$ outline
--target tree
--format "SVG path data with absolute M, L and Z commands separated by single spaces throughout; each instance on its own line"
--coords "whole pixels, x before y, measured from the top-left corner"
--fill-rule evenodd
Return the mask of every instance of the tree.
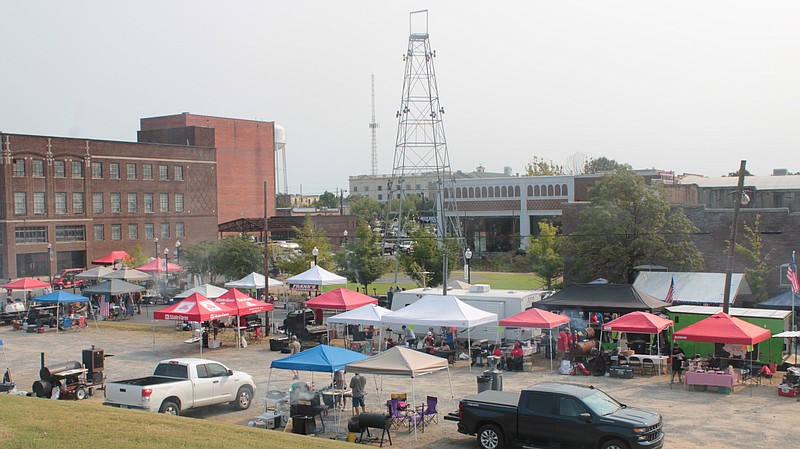
M 565 170 L 565 174 L 572 175 L 578 175 L 583 174 L 587 163 L 589 162 L 589 158 L 587 154 L 582 152 L 577 152 L 569 155 L 566 159 L 564 168 Z
M 343 250 L 334 255 L 334 260 L 338 268 L 337 272 L 341 275 L 347 277 L 348 281 L 362 285 L 367 293 L 368 285 L 381 277 L 386 271 L 388 267 L 388 262 L 383 256 L 379 238 L 367 225 L 365 221 L 359 221 L 356 231 L 356 237 L 354 241 L 349 241 Z
M 146 264 L 148 261 L 148 256 L 144 252 L 141 244 L 138 243 L 134 245 L 132 250 L 128 251 L 129 257 L 124 258 L 123 262 L 126 267 L 133 268 L 139 267 Z
M 338 209 L 340 205 L 339 198 L 335 194 L 331 192 L 326 191 L 320 195 L 317 201 L 315 202 L 314 207 L 322 209 L 325 208 L 334 209 Z
M 593 174 L 605 172 L 611 172 L 623 169 L 631 170 L 633 168 L 628 164 L 620 163 L 612 159 L 608 159 L 607 157 L 600 157 L 598 158 L 592 158 L 587 161 L 584 167 L 583 173 L 589 174 Z
M 314 261 L 313 248 L 317 248 L 319 252 L 317 259 L 317 264 L 321 267 L 327 270 L 331 270 L 333 265 L 331 254 L 331 247 L 324 233 L 324 230 L 316 230 L 311 219 L 307 214 L 302 228 L 292 227 L 293 232 L 296 234 L 296 242 L 299 246 L 300 254 L 291 254 L 288 259 L 278 261 L 278 266 L 285 272 L 295 275 L 308 270 L 312 265 Z
M 369 225 L 374 225 L 377 217 L 381 215 L 381 205 L 375 200 L 365 196 L 355 195 L 351 195 L 347 200 L 351 214 L 356 216 L 358 220 L 363 220 Z
M 627 169 L 620 169 L 615 174 L 603 176 L 589 193 L 591 205 L 580 214 L 580 230 L 570 236 L 569 245 L 576 258 L 572 273 L 581 273 L 583 278 L 601 276 L 613 282 L 633 282 L 633 266 L 645 263 L 662 262 L 680 269 L 691 270 L 702 269 L 704 259 L 690 238 L 698 229 L 690 222 L 681 209 L 671 209 L 661 185 L 646 186 L 643 179 Z
M 217 255 L 219 259 L 217 266 L 220 275 L 227 280 L 234 280 L 239 279 L 253 272 L 263 271 L 264 265 L 264 253 L 263 249 L 259 244 L 255 243 L 249 235 L 244 234 L 239 236 L 227 236 L 218 242 L 219 248 Z
M 751 289 L 752 294 L 759 302 L 767 299 L 767 275 L 769 270 L 768 263 L 770 256 L 764 249 L 760 229 L 760 214 L 756 214 L 752 227 L 744 223 L 744 233 L 743 238 L 746 242 L 743 244 L 737 242 L 736 247 L 736 252 L 744 256 L 750 266 L 744 270 L 747 281 Z
M 728 173 L 727 177 L 737 177 L 738 179 L 740 172 L 740 170 L 736 170 L 736 171 Z M 752 173 L 749 172 L 749 170 L 745 169 L 744 174 L 746 176 L 753 176 Z
M 404 272 L 408 275 L 420 286 L 424 285 L 434 287 L 442 284 L 444 279 L 443 270 L 443 255 L 448 254 L 448 276 L 455 263 L 458 248 L 458 244 L 455 240 L 447 239 L 440 249 L 436 236 L 424 228 L 410 229 L 409 238 L 414 241 L 413 251 L 400 254 L 399 262 L 403 266 Z
M 561 253 L 561 241 L 558 235 L 559 228 L 546 222 L 539 222 L 539 235 L 535 237 L 530 235 L 529 242 L 530 242 L 527 254 L 534 270 L 544 280 L 546 289 L 552 289 L 555 280 L 559 278 L 563 273 L 564 262 Z
M 217 277 L 221 274 L 219 252 L 221 248 L 218 241 L 204 241 L 197 244 L 188 246 L 182 249 L 181 256 L 183 262 L 182 267 L 187 272 L 201 277 L 203 282 L 213 284 L 217 282 Z
M 547 161 L 534 155 L 532 162 L 528 163 L 525 168 L 527 176 L 555 176 L 564 174 L 564 168 L 554 163 L 553 160 Z

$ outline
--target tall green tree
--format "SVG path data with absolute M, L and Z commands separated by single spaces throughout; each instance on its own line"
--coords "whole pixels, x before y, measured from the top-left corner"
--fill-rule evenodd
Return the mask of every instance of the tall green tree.
M 188 273 L 200 276 L 203 282 L 213 284 L 217 283 L 217 278 L 221 275 L 222 269 L 220 265 L 220 260 L 219 253 L 221 246 L 218 241 L 204 241 L 196 244 L 183 247 L 181 251 L 182 267 Z
M 451 239 L 446 239 L 441 248 L 434 234 L 423 228 L 410 229 L 409 238 L 414 241 L 413 251 L 406 253 L 399 254 L 399 261 L 405 273 L 420 286 L 428 286 L 433 287 L 442 285 L 444 277 L 443 257 L 447 253 L 448 261 L 448 277 L 457 259 L 458 243 Z
M 317 208 L 321 208 L 338 209 L 340 205 L 339 198 L 335 194 L 331 192 L 326 191 L 320 195 L 318 199 L 314 205 Z
M 337 266 L 338 274 L 347 277 L 348 281 L 362 285 L 366 293 L 369 285 L 381 277 L 388 268 L 388 262 L 383 256 L 379 238 L 368 226 L 365 221 L 360 221 L 356 230 L 356 236 L 347 243 L 343 249 L 334 255 L 334 260 Z
M 128 251 L 129 256 L 123 260 L 125 266 L 131 268 L 135 268 L 144 265 L 148 262 L 148 257 L 145 253 L 140 243 L 136 243 L 132 250 Z
M 565 171 L 563 166 L 555 164 L 552 160 L 547 161 L 543 158 L 539 158 L 538 156 L 534 156 L 532 161 L 526 165 L 526 176 L 552 176 L 563 175 Z
M 239 279 L 253 272 L 263 272 L 264 264 L 264 252 L 262 246 L 254 242 L 252 238 L 248 235 L 243 235 L 239 236 L 227 236 L 218 242 L 219 248 L 217 253 L 219 274 L 227 281 Z
M 751 289 L 752 294 L 759 302 L 767 299 L 767 276 L 769 269 L 768 262 L 771 255 L 764 249 L 760 226 L 760 214 L 756 214 L 752 227 L 746 223 L 743 224 L 744 230 L 743 237 L 744 243 L 737 242 L 736 247 L 736 252 L 744 257 L 749 266 L 744 270 L 747 281 Z
M 582 278 L 602 276 L 613 282 L 632 282 L 635 265 L 659 262 L 688 271 L 703 269 L 703 259 L 690 236 L 698 230 L 688 219 L 681 209 L 671 209 L 661 185 L 645 185 L 643 179 L 627 169 L 620 169 L 616 173 L 602 177 L 588 195 L 592 204 L 580 214 L 580 230 L 569 238 L 571 252 L 576 256 L 572 272 Z
M 631 170 L 632 168 L 629 164 L 617 162 L 618 161 L 604 157 L 600 157 L 598 158 L 591 158 L 585 164 L 583 172 L 587 174 L 593 174 L 605 172 L 611 172 L 624 169 Z
M 326 237 L 323 229 L 316 230 L 311 219 L 307 214 L 302 228 L 292 227 L 293 232 L 296 234 L 296 242 L 299 246 L 300 254 L 292 254 L 287 259 L 278 261 L 278 266 L 285 272 L 294 275 L 301 273 L 307 270 L 312 266 L 314 261 L 313 250 L 316 247 L 319 253 L 317 257 L 317 264 L 321 267 L 329 271 L 333 269 L 332 251 L 331 246 Z
M 376 223 L 376 219 L 379 218 L 382 212 L 381 205 L 375 200 L 365 196 L 355 195 L 348 196 L 348 204 L 351 214 L 357 216 L 359 220 L 363 220 L 369 225 L 373 225 Z
M 534 271 L 544 280 L 546 290 L 552 289 L 556 280 L 561 277 L 563 273 L 564 261 L 561 252 L 561 239 L 558 235 L 559 229 L 558 227 L 546 222 L 539 222 L 539 236 L 529 236 L 529 247 L 527 253 L 528 258 Z

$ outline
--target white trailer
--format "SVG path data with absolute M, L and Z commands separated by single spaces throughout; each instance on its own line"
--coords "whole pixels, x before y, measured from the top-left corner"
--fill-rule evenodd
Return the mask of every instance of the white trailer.
M 518 314 L 532 307 L 534 303 L 550 295 L 553 291 L 543 290 L 511 290 L 491 289 L 488 284 L 473 284 L 467 289 L 448 288 L 447 294 L 454 296 L 472 306 L 485 311 L 497 314 L 499 320 Z M 411 304 L 426 295 L 442 295 L 442 288 L 418 288 L 393 293 L 391 309 L 394 311 L 401 309 Z M 498 329 L 496 323 L 477 327 L 469 331 L 472 339 L 488 339 L 492 341 L 496 338 Z M 507 341 L 524 340 L 531 338 L 532 334 L 530 329 L 515 329 L 507 328 L 497 336 Z M 466 338 L 466 329 L 460 331 L 459 336 Z M 428 329 L 416 330 L 422 334 Z

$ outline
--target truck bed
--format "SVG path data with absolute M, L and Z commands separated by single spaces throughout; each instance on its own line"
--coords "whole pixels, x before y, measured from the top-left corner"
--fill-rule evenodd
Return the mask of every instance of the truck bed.
M 518 407 L 520 396 L 520 392 L 510 392 L 490 390 L 465 398 L 464 401 L 479 402 L 488 403 L 499 406 Z
M 187 379 L 181 379 L 168 377 L 154 376 L 150 376 L 146 377 L 119 381 L 109 382 L 110 383 L 126 385 L 143 386 L 148 386 L 173 382 L 185 381 Z

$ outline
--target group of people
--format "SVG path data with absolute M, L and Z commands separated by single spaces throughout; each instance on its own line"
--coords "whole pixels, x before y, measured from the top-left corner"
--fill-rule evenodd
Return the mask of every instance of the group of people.
M 524 357 L 523 359 L 524 353 L 521 343 L 518 341 L 514 343 L 511 352 L 506 356 L 499 345 L 495 345 L 493 350 L 492 355 L 500 358 L 498 368 L 507 371 L 522 371 L 523 369 Z

